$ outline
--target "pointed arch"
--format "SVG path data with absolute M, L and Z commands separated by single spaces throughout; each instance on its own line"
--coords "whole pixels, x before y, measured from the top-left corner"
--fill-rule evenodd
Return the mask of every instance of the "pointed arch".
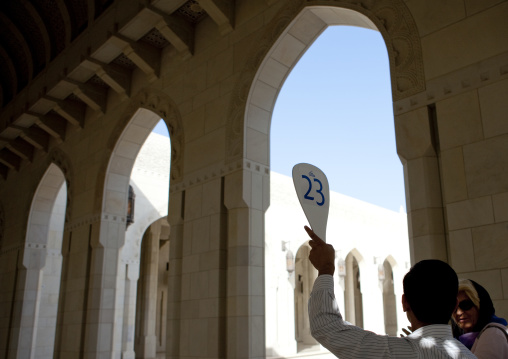
M 179 182 L 182 176 L 183 150 L 184 139 L 182 122 L 176 106 L 169 97 L 160 91 L 147 89 L 141 91 L 136 95 L 125 109 L 107 143 L 108 152 L 103 163 L 102 177 L 97 179 L 95 208 L 100 214 L 100 235 L 91 245 L 91 260 L 101 264 L 95 265 L 93 274 L 103 282 L 110 281 L 113 277 L 116 284 L 114 289 L 115 297 L 114 307 L 125 315 L 124 299 L 126 295 L 130 297 L 135 286 L 131 285 L 126 294 L 125 288 L 126 277 L 130 283 L 136 280 L 136 273 L 129 273 L 129 267 L 122 263 L 122 250 L 125 246 L 126 230 L 127 205 L 131 173 L 137 157 L 144 143 L 158 122 L 163 119 L 167 126 L 171 143 L 170 183 Z M 111 311 L 104 309 L 107 298 L 102 297 L 97 302 L 91 321 L 99 321 L 99 317 L 106 318 L 115 324 L 111 327 L 106 324 L 106 319 L 100 323 L 98 330 L 87 327 L 87 336 L 96 337 L 101 330 L 111 333 L 110 339 L 117 338 L 125 338 L 123 318 L 113 317 Z M 99 285 L 91 290 L 97 292 L 90 294 L 99 296 L 102 289 Z M 124 341 L 125 347 L 131 346 L 132 342 L 128 343 Z
M 171 142 L 171 180 L 176 182 L 180 181 L 183 174 L 184 136 L 184 132 L 183 124 L 180 113 L 177 111 L 178 107 L 168 95 L 161 91 L 150 89 L 145 89 L 134 96 L 124 111 L 122 115 L 116 131 L 113 133 L 108 142 L 108 147 L 112 150 L 118 141 L 123 130 L 139 109 L 146 109 L 156 114 L 158 119 L 163 119 L 167 127 Z M 146 127 L 149 123 L 145 121 L 140 121 L 139 125 Z M 150 130 L 156 124 L 154 123 Z
M 59 297 L 62 261 L 61 253 L 67 201 L 67 185 L 65 176 L 61 169 L 52 162 L 48 167 L 38 186 L 33 198 L 28 219 L 27 230 L 22 262 L 23 267 L 20 277 L 24 287 L 21 307 L 20 330 L 24 338 L 18 342 L 18 351 L 28 351 L 32 353 L 47 353 L 52 356 L 55 341 L 57 317 L 57 307 L 54 303 L 55 299 Z
M 130 183 L 136 194 L 135 210 L 135 219 L 125 232 L 125 244 L 121 250 L 122 271 L 125 270 L 124 312 L 122 342 L 122 352 L 133 354 L 162 348 L 166 343 L 160 338 L 166 328 L 166 323 L 161 321 L 160 315 L 156 316 L 157 331 L 153 325 L 145 325 L 154 322 L 146 319 L 155 316 L 154 305 L 159 313 L 167 311 L 167 301 L 161 302 L 161 298 L 167 298 L 167 282 L 162 289 L 138 280 L 140 275 L 145 278 L 151 278 L 155 281 L 160 277 L 155 274 L 162 269 L 145 259 L 155 252 L 159 252 L 159 256 L 151 256 L 160 260 L 168 260 L 169 250 L 169 225 L 167 216 L 168 212 L 170 159 L 170 140 L 152 132 L 145 141 L 136 159 L 130 178 Z M 150 170 L 146 160 L 157 156 L 158 161 L 156 166 L 157 170 Z M 144 338 L 149 332 L 158 334 L 157 343 L 149 340 L 146 344 Z M 136 311 L 136 306 L 139 310 L 141 303 L 146 310 L 141 317 Z M 143 340 L 143 345 L 135 350 L 135 345 L 140 345 Z M 160 151 L 153 152 L 155 148 Z
M 235 86 L 234 97 L 231 102 L 228 115 L 226 158 L 227 162 L 234 162 L 244 158 L 269 165 L 268 137 L 272 111 L 277 96 L 286 78 L 299 59 L 326 27 L 333 25 L 348 25 L 368 28 L 380 31 L 385 41 L 389 57 L 393 99 L 396 101 L 425 90 L 425 84 L 420 39 L 416 25 L 409 10 L 403 0 L 383 0 L 372 2 L 361 2 L 350 0 L 309 1 L 295 1 L 284 7 L 266 28 L 265 32 L 250 55 Z M 264 151 L 259 149 L 260 144 L 267 144 Z M 255 144 L 258 149 L 251 148 Z
M 385 259 L 385 262 L 388 262 L 391 267 L 392 268 L 396 268 L 398 266 L 397 262 L 393 256 L 392 255 L 388 255 Z
M 62 189 L 67 187 L 65 175 L 59 167 L 52 162 L 47 169 L 38 186 L 32 202 L 31 208 L 28 220 L 26 241 L 24 245 L 29 247 L 36 246 L 42 246 L 44 247 L 48 245 L 48 233 L 52 224 L 51 219 L 52 212 L 55 206 L 58 205 L 57 200 L 59 193 Z M 63 229 L 64 217 L 61 224 Z M 29 265 L 28 261 L 25 265 Z
M 104 183 L 104 187 L 100 185 L 96 186 L 97 190 L 96 197 L 102 201 L 95 203 L 97 211 L 108 213 L 125 220 L 123 211 L 128 187 L 128 180 L 136 157 L 144 141 L 160 119 L 164 120 L 169 132 L 171 144 L 171 165 L 170 182 L 175 183 L 182 181 L 183 173 L 184 138 L 182 119 L 175 104 L 165 93 L 157 90 L 148 89 L 139 92 L 126 107 L 116 128 L 110 137 L 107 144 L 110 154 L 107 161 L 103 162 L 103 170 L 99 172 L 105 176 L 97 179 L 98 183 Z M 102 188 L 108 188 L 108 176 L 118 178 L 123 184 L 123 189 L 115 188 L 121 192 L 116 194 L 106 191 L 103 195 Z M 118 208 L 114 203 L 118 200 L 122 203 Z

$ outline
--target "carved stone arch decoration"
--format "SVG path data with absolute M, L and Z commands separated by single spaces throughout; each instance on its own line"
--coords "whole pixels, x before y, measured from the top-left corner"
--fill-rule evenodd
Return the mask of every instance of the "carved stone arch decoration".
M 71 162 L 66 154 L 60 149 L 55 148 L 50 151 L 48 158 L 49 162 L 46 167 L 47 168 L 51 162 L 52 163 L 59 167 L 63 174 L 64 175 L 67 187 L 66 208 L 65 223 L 68 223 L 71 217 L 71 204 L 73 196 L 73 189 L 71 185 L 73 182 L 73 171 Z
M 177 182 L 181 181 L 183 174 L 184 135 L 183 123 L 180 114 L 177 110 L 177 106 L 167 94 L 161 91 L 152 89 L 144 89 L 133 97 L 123 113 L 116 129 L 113 133 L 108 142 L 108 149 L 113 150 L 125 127 L 139 108 L 145 108 L 157 114 L 166 124 L 170 136 L 171 148 L 171 158 L 170 179 Z
M 245 133 L 247 105 L 251 88 L 266 57 L 284 33 L 288 31 L 293 22 L 303 10 L 313 7 L 341 8 L 351 10 L 366 17 L 371 24 L 380 32 L 384 39 L 389 57 L 393 102 L 397 101 L 425 90 L 425 82 L 421 43 L 417 28 L 413 18 L 403 0 L 301 0 L 289 2 L 274 18 L 266 27 L 264 32 L 253 49 L 236 83 L 228 114 L 226 154 L 226 161 L 230 163 L 240 160 L 245 154 Z M 275 98 L 283 82 L 274 94 Z

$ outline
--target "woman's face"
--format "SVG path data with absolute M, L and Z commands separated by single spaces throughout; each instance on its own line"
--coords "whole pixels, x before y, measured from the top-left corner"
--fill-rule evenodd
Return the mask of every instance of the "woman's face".
M 471 332 L 475 326 L 478 320 L 479 314 L 478 308 L 474 305 L 464 291 L 459 291 L 458 297 L 459 305 L 453 315 L 454 319 L 459 327 L 466 333 Z

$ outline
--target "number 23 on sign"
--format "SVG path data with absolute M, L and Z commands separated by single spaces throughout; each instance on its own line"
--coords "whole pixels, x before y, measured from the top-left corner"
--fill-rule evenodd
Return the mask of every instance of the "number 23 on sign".
M 299 201 L 312 229 L 321 239 L 325 240 L 326 236 L 326 229 L 329 207 L 329 187 L 327 179 L 324 173 L 318 167 L 305 163 L 301 163 L 294 166 L 292 174 L 295 188 Z
M 311 171 L 308 175 L 314 177 L 313 181 L 318 183 L 320 187 L 316 191 L 321 197 L 321 201 L 316 201 L 317 206 L 323 206 L 325 202 L 325 197 L 322 191 L 323 187 L 322 183 L 319 179 L 315 178 L 315 176 Z M 308 189 L 304 196 L 304 200 L 305 199 L 313 201 L 315 197 L 312 197 L 308 194 L 311 192 L 313 183 L 307 175 L 302 175 L 302 178 L 306 179 L 308 182 Z

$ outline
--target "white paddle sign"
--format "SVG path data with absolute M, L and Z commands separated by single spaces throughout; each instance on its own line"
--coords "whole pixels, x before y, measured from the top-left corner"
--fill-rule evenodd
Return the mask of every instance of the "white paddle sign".
M 294 184 L 299 201 L 313 231 L 324 241 L 326 241 L 326 230 L 330 201 L 328 180 L 323 172 L 315 166 L 305 163 L 301 163 L 293 166 L 292 175 Z

